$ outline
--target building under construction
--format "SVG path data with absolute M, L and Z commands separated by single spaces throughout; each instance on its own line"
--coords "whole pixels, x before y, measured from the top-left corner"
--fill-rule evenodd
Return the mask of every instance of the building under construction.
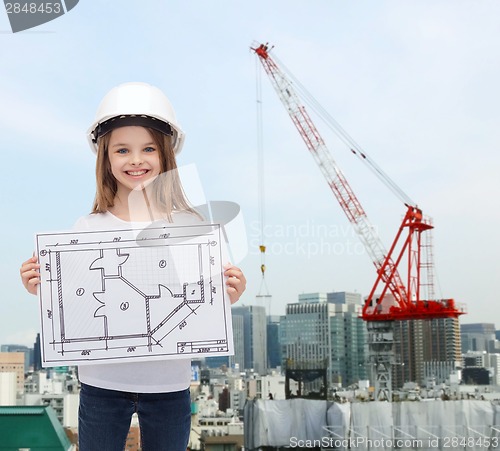
M 393 366 L 393 388 L 401 388 L 405 382 L 416 382 L 423 387 L 430 378 L 438 380 L 446 379 L 461 366 L 460 326 L 457 318 L 439 318 L 428 320 L 410 320 L 394 322 L 394 352 L 398 359 Z

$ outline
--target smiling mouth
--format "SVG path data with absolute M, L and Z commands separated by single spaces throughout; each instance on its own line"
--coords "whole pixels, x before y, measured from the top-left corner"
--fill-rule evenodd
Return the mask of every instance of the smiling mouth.
M 149 170 L 141 170 L 137 171 L 126 171 L 126 174 L 132 176 L 140 176 L 145 174 L 149 172 Z

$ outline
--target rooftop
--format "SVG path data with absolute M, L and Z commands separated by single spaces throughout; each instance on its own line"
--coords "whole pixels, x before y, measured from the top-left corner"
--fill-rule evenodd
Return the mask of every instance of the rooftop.
M 71 449 L 71 444 L 63 428 L 57 419 L 55 412 L 50 406 L 0 406 L 0 436 L 2 439 L 1 449 L 7 451 L 17 451 L 23 448 L 29 449 L 32 451 L 66 451 Z

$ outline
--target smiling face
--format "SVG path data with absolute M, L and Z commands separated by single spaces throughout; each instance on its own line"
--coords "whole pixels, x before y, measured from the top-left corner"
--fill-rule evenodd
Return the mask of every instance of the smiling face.
M 133 190 L 142 189 L 155 179 L 161 172 L 161 166 L 159 154 L 160 150 L 147 129 L 139 126 L 127 126 L 114 129 L 111 133 L 108 146 L 108 154 L 111 171 L 117 183 L 117 196 L 124 198 Z

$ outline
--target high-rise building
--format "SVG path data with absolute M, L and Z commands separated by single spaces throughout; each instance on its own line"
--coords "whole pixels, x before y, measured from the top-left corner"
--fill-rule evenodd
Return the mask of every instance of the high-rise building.
M 492 385 L 500 385 L 500 354 L 489 354 L 488 357 L 488 368 L 490 369 L 491 373 L 491 377 Z
M 362 304 L 362 299 L 360 293 L 350 292 L 332 292 L 326 294 L 328 302 L 335 304 L 358 305 Z
M 326 364 L 327 368 L 327 380 L 329 384 L 335 383 L 347 386 L 367 378 L 366 365 L 367 352 L 366 341 L 366 325 L 359 317 L 361 302 L 361 295 L 353 293 L 313 293 L 300 295 L 298 303 L 288 304 L 286 308 L 286 314 L 281 321 L 281 337 L 284 363 L 289 362 L 301 363 L 309 368 L 316 362 L 318 366 Z M 357 297 L 357 303 L 351 296 Z
M 276 315 L 268 315 L 267 318 L 267 346 L 268 364 L 268 368 L 276 368 L 282 364 L 282 353 L 280 339 L 279 335 L 280 331 L 280 316 Z
M 237 363 L 239 369 L 243 370 L 244 366 L 244 339 L 243 316 L 236 314 L 232 311 L 232 325 L 233 333 L 234 355 L 228 356 L 221 356 L 207 357 L 205 360 L 206 365 L 210 368 L 218 368 L 224 365 L 235 369 Z
M 38 371 L 42 369 L 41 352 L 41 337 L 39 332 L 36 337 L 34 345 L 33 358 L 33 367 L 34 371 Z
M 17 379 L 17 374 L 14 372 L 4 372 L 0 371 L 0 406 L 16 405 L 17 403 L 18 386 Z
M 496 332 L 494 323 L 469 323 L 469 324 L 460 324 L 461 344 L 461 349 L 463 354 L 469 351 L 478 351 L 495 352 Z
M 0 372 L 7 373 L 16 373 L 16 381 L 17 389 L 18 393 L 23 393 L 24 391 L 25 358 L 25 354 L 22 352 L 0 352 Z
M 18 352 L 22 352 L 24 355 L 25 364 L 24 362 L 25 372 L 28 372 L 32 364 L 32 360 L 33 350 L 28 347 L 24 345 L 12 344 L 4 344 L 0 346 L 0 352 L 11 352 L 9 353 Z
M 338 329 L 343 328 L 343 340 L 339 340 L 339 344 L 332 338 L 332 351 L 337 356 L 344 356 L 338 361 L 333 361 L 336 365 L 331 367 L 337 371 L 334 374 L 343 385 L 348 386 L 359 381 L 368 379 L 367 362 L 368 349 L 367 346 L 367 331 L 365 322 L 359 318 L 360 308 L 360 304 L 349 303 L 343 304 L 336 303 L 335 315 L 331 318 L 332 328 L 333 331 L 333 323 L 338 324 Z M 344 346 L 342 349 L 342 341 Z
M 30 351 L 28 347 L 24 345 L 12 344 L 4 344 L 0 345 L 0 352 L 23 352 Z
M 243 315 L 236 314 L 233 308 L 232 317 L 233 338 L 234 346 L 234 355 L 230 357 L 229 361 L 232 368 L 237 368 L 241 371 L 243 371 L 245 362 L 244 357 L 244 319 Z
M 324 303 L 328 301 L 328 298 L 327 293 L 321 293 L 317 292 L 315 293 L 305 293 L 299 294 L 298 298 L 298 302 L 301 303 Z
M 267 368 L 267 339 L 266 314 L 264 306 L 246 306 L 242 306 L 232 307 L 232 312 L 234 316 L 243 316 L 243 332 L 244 354 L 244 369 L 252 369 L 256 372 L 262 375 L 266 374 Z
M 428 372 L 433 368 L 439 368 L 440 378 L 443 378 L 443 367 L 450 373 L 461 366 L 460 328 L 458 318 L 437 318 L 428 320 L 412 320 L 394 321 L 394 350 L 396 361 L 393 367 L 393 388 L 401 388 L 405 382 L 415 382 L 419 384 L 424 384 L 426 379 L 433 375 Z

